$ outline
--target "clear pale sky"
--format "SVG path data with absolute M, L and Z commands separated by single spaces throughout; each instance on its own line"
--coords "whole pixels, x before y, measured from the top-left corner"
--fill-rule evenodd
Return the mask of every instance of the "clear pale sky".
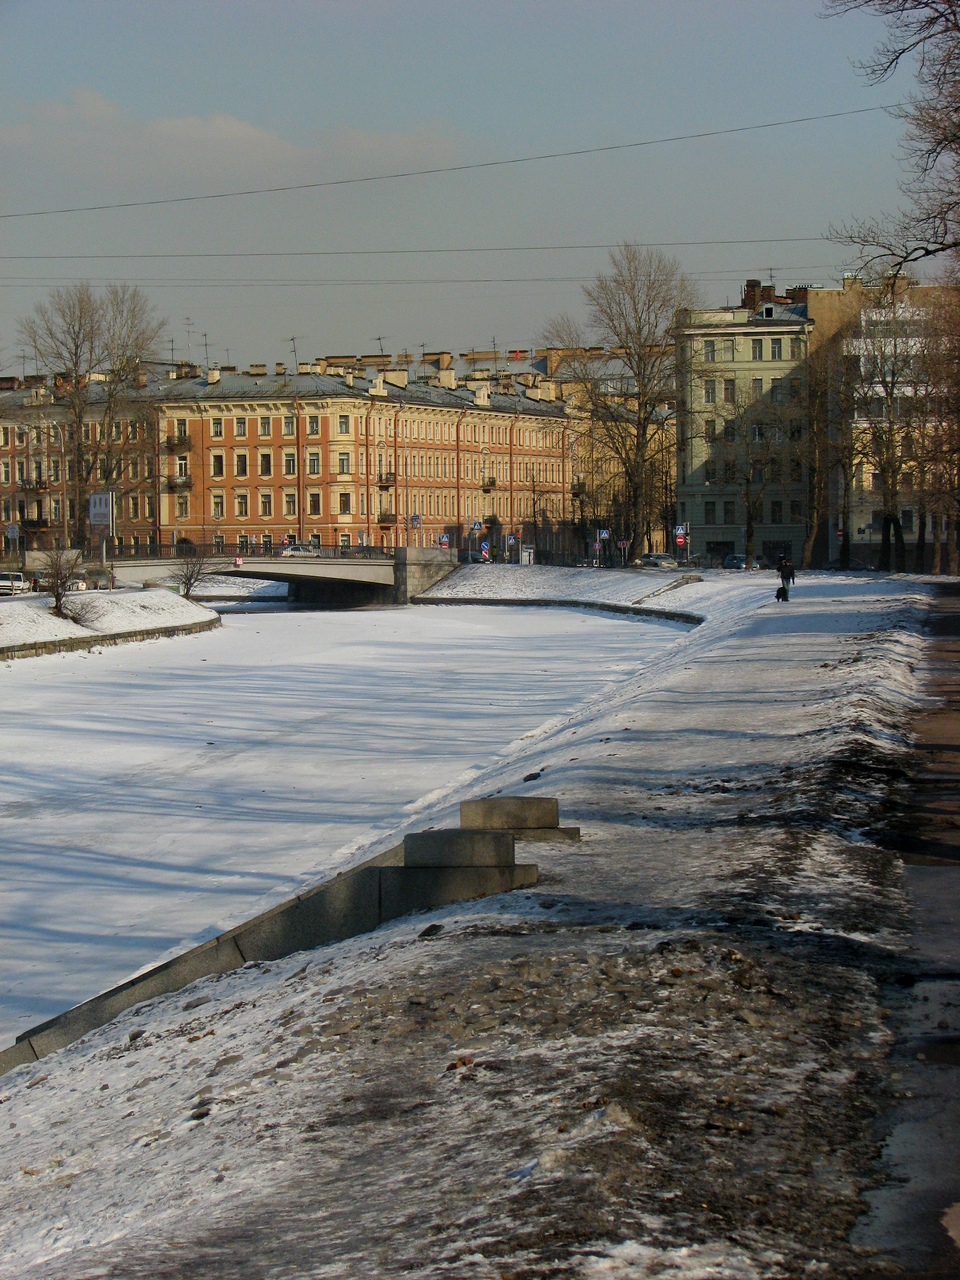
M 822 20 L 814 0 L 273 0 L 0 0 L 0 215 L 369 176 L 701 133 L 894 102 L 911 88 L 905 71 L 884 87 L 869 87 L 853 68 L 883 34 L 880 22 L 864 16 Z M 177 356 L 190 353 L 202 362 L 204 332 L 212 362 L 291 361 L 294 334 L 300 359 L 335 353 L 386 351 L 534 346 L 557 311 L 583 315 L 579 281 L 603 268 L 606 250 L 550 246 L 822 236 L 832 223 L 893 209 L 899 202 L 899 124 L 878 112 L 775 129 L 497 168 L 156 207 L 0 219 L 0 368 L 21 372 L 16 323 L 51 286 L 79 279 L 140 282 L 168 320 Z M 694 245 L 670 249 L 702 282 L 709 302 L 735 301 L 746 275 L 788 284 L 835 282 L 847 261 L 841 247 L 816 239 L 809 243 Z M 279 253 L 325 251 L 326 257 L 144 258 L 144 254 Z

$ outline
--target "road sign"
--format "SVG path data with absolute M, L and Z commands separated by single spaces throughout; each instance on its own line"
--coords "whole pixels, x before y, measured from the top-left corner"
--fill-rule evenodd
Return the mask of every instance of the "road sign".
M 686 526 L 682 524 L 675 527 L 675 535 L 678 539 L 685 535 L 686 531 Z
M 98 528 L 111 531 L 113 526 L 114 496 L 112 492 L 97 492 L 89 495 L 89 522 L 92 528 Z
M 489 552 L 490 548 L 490 545 L 488 541 L 484 541 L 480 543 L 480 547 L 481 551 L 485 552 Z
M 628 540 L 620 540 L 618 543 L 618 547 L 623 550 L 628 549 L 630 544 Z
M 445 533 L 442 533 L 439 538 L 439 545 L 443 548 L 449 548 L 449 535 Z
M 480 531 L 483 527 L 481 521 L 475 521 L 472 526 L 473 531 L 476 532 Z
M 599 532 L 599 536 L 601 540 L 605 541 L 610 539 L 610 529 L 601 529 Z
M 243 557 L 238 555 L 234 559 L 234 563 L 235 567 L 240 567 L 244 564 Z
M 420 528 L 421 519 L 420 515 L 417 513 L 413 513 L 410 518 L 411 528 Z
M 515 546 L 517 541 L 516 535 L 508 535 L 507 542 L 508 546 Z
M 684 533 L 680 532 L 676 535 L 676 545 L 681 548 L 685 545 L 686 538 Z
M 6 527 L 6 535 L 8 539 L 13 540 L 17 539 L 19 536 L 19 524 L 11 524 Z

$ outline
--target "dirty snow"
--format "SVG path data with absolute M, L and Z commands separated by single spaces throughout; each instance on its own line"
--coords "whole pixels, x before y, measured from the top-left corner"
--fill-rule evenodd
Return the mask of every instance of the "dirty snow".
M 326 769 L 354 805 L 361 773 L 390 789 L 396 826 L 449 823 L 460 797 L 503 791 L 559 795 L 563 821 L 583 826 L 583 844 L 520 846 L 520 858 L 541 864 L 539 890 L 439 911 L 343 944 L 204 982 L 129 1013 L 64 1051 L 0 1080 L 0 1277 L 456 1277 L 674 1277 L 684 1280 L 896 1275 L 889 1263 L 847 1243 L 876 1154 L 873 1129 L 889 1039 L 880 990 L 905 936 L 904 903 L 897 864 L 870 835 L 903 750 L 903 725 L 918 705 L 925 587 L 909 580 L 807 575 L 779 607 L 768 575 L 715 575 L 670 593 L 669 606 L 702 614 L 698 629 L 564 611 L 430 608 L 364 616 L 370 632 L 351 631 L 340 614 L 305 644 L 268 618 L 225 632 L 171 645 L 164 663 L 113 666 L 107 653 L 61 677 L 53 658 L 0 671 L 18 713 L 39 699 L 31 725 L 6 718 L 17 752 L 35 744 L 15 786 L 36 800 L 27 814 L 6 791 L 3 822 L 41 821 L 35 849 L 22 826 L 18 857 L 33 875 L 52 860 L 37 783 L 74 743 L 88 771 L 89 793 L 67 775 L 61 833 L 82 823 L 87 847 L 69 860 L 76 903 L 110 894 L 96 845 L 108 846 L 149 800 L 136 852 L 168 804 L 199 872 L 252 780 L 243 758 L 260 751 L 264 781 L 281 761 L 290 771 L 286 810 L 239 809 L 239 832 L 271 821 L 302 805 L 315 825 L 330 802 L 321 780 Z M 360 723 L 354 744 L 343 733 L 312 775 L 300 768 L 304 716 L 283 733 L 269 725 L 319 701 L 318 650 L 327 652 L 344 688 L 378 670 L 368 715 L 340 702 L 326 725 Z M 532 717 L 514 744 L 486 745 L 490 704 Z M 163 901 L 185 869 L 150 859 L 142 909 Z M 344 863 L 377 846 L 387 820 L 379 811 L 337 849 Z M 129 773 L 114 793 L 98 784 L 92 742 L 111 760 L 122 743 Z M 585 599 L 586 584 L 535 571 L 545 596 Z M 390 777 L 431 731 L 430 768 Z M 221 760 L 205 761 L 201 733 L 238 739 Z M 443 715 L 428 717 L 423 654 L 429 654 Z M 595 573 L 600 599 L 635 588 L 615 573 Z M 188 814 L 204 792 L 215 804 L 212 823 Z M 457 740 L 477 735 L 485 749 L 453 760 Z M 234 680 L 238 636 L 251 660 Z M 26 887 L 14 914 L 30 918 Z M 427 778 L 451 756 L 440 786 Z

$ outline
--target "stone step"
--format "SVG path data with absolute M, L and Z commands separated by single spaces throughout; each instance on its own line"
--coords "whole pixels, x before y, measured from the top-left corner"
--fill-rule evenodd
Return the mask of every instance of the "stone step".
M 408 868 L 481 867 L 509 867 L 515 864 L 514 836 L 508 831 L 466 830 L 452 828 L 407 834 L 403 842 L 403 865 Z

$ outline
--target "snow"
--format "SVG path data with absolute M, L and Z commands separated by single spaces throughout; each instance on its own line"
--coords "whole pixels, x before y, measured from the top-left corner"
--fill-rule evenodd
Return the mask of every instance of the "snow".
M 551 1256 L 530 1232 L 531 1214 L 569 1222 L 617 1189 L 620 1173 L 603 1152 L 625 1152 L 651 1182 L 631 1190 L 632 1219 L 598 1210 L 592 1238 L 565 1257 L 563 1275 L 746 1279 L 828 1271 L 829 1241 L 807 1245 L 784 1221 L 746 1228 L 751 1186 L 773 1199 L 813 1160 L 817 1175 L 779 1204 L 782 1213 L 857 1214 L 856 1172 L 830 1144 L 829 1097 L 861 1094 L 860 1077 L 882 1059 L 887 1036 L 869 978 L 842 965 L 845 945 L 896 955 L 904 924 L 900 882 L 866 835 L 873 799 L 867 774 L 844 781 L 843 761 L 896 758 L 907 718 L 920 704 L 926 586 L 911 579 L 805 574 L 786 605 L 775 605 L 771 575 L 707 574 L 655 600 L 704 617 L 697 628 L 576 610 L 481 607 L 228 618 L 220 632 L 120 650 L 28 660 L 0 671 L 7 766 L 0 791 L 5 836 L 0 977 L 8 1035 L 25 1023 L 392 841 L 399 830 L 453 823 L 460 798 L 502 792 L 558 795 L 563 823 L 581 823 L 583 846 L 527 846 L 542 868 L 541 890 L 433 912 L 440 939 L 421 940 L 424 917 L 393 923 L 364 938 L 210 980 L 132 1011 L 62 1052 L 0 1079 L 0 1276 L 160 1275 L 185 1240 L 207 1260 L 203 1274 L 497 1276 Z M 740 1217 L 737 1244 L 683 1193 L 719 1194 L 729 1162 L 699 1171 L 633 1102 L 676 1078 L 684 1104 L 666 1104 L 678 1133 L 703 1097 L 708 1134 L 725 1134 L 720 1095 L 736 1089 L 756 1126 L 770 1116 L 772 1137 L 730 1176 Z M 669 574 L 469 566 L 432 595 L 629 603 L 650 597 Z M 789 984 L 803 982 L 800 960 L 721 941 L 742 908 L 781 936 L 833 944 L 804 1006 Z M 692 984 L 723 993 L 737 964 L 771 965 L 773 1002 L 761 992 L 728 1024 L 670 1003 Z M 638 981 L 651 997 L 604 1023 L 592 976 L 610 965 L 610 1001 Z M 653 945 L 694 928 L 705 940 L 678 966 Z M 517 984 L 530 998 L 484 1020 L 484 1003 Z M 830 1021 L 848 1037 L 829 1052 L 819 1029 Z M 802 1119 L 796 1150 L 779 1147 Z
M 11 646 L 78 637 L 90 637 L 91 633 L 107 635 L 172 626 L 185 626 L 212 618 L 210 611 L 167 590 L 128 591 L 70 593 L 65 603 L 65 610 L 72 618 L 58 618 L 52 612 L 50 598 L 40 594 L 0 601 L 0 646 Z

